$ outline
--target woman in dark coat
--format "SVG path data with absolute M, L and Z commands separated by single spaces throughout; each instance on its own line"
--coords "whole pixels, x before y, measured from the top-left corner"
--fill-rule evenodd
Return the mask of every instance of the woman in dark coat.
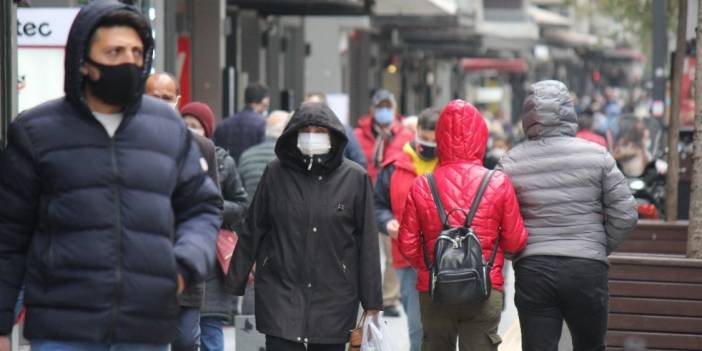
M 231 323 L 230 318 L 234 305 L 234 297 L 224 291 L 224 274 L 218 263 L 215 263 L 215 267 L 205 283 L 204 296 L 200 311 L 200 343 L 202 351 L 224 351 L 223 323 Z M 237 170 L 236 163 L 226 150 L 216 147 L 215 154 L 217 165 L 217 172 L 224 205 L 222 229 L 232 230 L 241 223 L 246 213 L 248 200 L 247 195 Z M 187 125 L 193 132 L 211 139 L 214 125 L 214 115 L 210 108 L 205 104 L 197 102 L 191 102 L 182 108 L 181 112 Z
M 347 141 L 342 124 L 326 104 L 306 103 L 296 111 L 276 145 L 277 158 L 268 165 L 253 200 L 233 258 L 227 285 L 236 295 L 243 295 L 249 271 L 256 262 L 256 328 L 266 336 L 267 351 L 290 350 L 306 350 L 343 350 L 355 323 L 360 302 L 367 314 L 375 314 L 382 306 L 381 279 L 377 231 L 374 219 L 372 182 L 363 167 L 343 158 L 343 151 Z

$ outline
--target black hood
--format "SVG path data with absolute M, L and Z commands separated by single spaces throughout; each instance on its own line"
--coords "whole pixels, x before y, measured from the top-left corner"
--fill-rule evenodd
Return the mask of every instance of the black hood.
M 337 168 L 343 162 L 344 150 L 348 141 L 344 127 L 332 110 L 326 104 L 320 103 L 305 103 L 300 107 L 294 113 L 276 144 L 275 151 L 278 158 L 284 165 L 302 172 L 307 172 L 317 174 L 325 174 L 330 172 Z M 332 147 L 328 155 L 322 156 L 315 156 L 312 169 L 308 170 L 310 158 L 300 152 L 297 146 L 298 130 L 311 125 L 324 127 L 330 130 L 330 136 Z
M 106 15 L 117 10 L 130 10 L 142 15 L 135 7 L 113 0 L 98 0 L 92 2 L 81 9 L 71 26 L 65 50 L 65 70 L 64 91 L 67 99 L 80 110 L 91 113 L 85 102 L 83 93 L 84 77 L 80 71 L 85 59 L 88 42 L 99 21 Z M 144 89 L 144 84 L 150 72 L 152 66 L 154 43 L 150 29 L 144 43 L 144 64 L 141 76 L 141 81 L 136 93 L 125 107 L 124 112 L 125 116 L 133 115 L 139 107 Z

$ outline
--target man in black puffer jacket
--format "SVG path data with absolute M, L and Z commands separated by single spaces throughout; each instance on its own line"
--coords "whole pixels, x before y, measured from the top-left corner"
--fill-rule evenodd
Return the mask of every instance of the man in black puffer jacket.
M 0 295 L 0 335 L 8 335 L 12 329 L 13 310 L 19 289 L 24 281 L 27 312 L 25 336 L 32 341 L 32 350 L 90 350 L 94 349 L 131 350 L 166 350 L 176 331 L 178 312 L 177 294 L 186 286 L 204 280 L 213 264 L 215 240 L 220 223 L 221 207 L 217 187 L 205 174 L 201 165 L 201 155 L 177 112 L 166 104 L 150 97 L 142 97 L 145 80 L 151 70 L 153 41 L 148 23 L 133 7 L 112 0 L 93 2 L 83 8 L 74 21 L 67 42 L 65 66 L 65 97 L 47 102 L 20 115 L 11 125 L 8 148 L 0 155 Z

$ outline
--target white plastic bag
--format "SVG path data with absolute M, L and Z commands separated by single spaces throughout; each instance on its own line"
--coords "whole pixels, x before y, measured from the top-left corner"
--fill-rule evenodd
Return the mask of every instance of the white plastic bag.
M 370 316 L 365 319 L 363 326 L 363 334 L 361 347 L 361 351 L 396 351 L 398 350 L 393 342 L 384 322 L 380 318 L 379 314 L 375 314 L 374 316 Z

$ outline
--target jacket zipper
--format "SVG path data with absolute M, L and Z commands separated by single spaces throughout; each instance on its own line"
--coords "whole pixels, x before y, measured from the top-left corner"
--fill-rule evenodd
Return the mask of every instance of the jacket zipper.
M 303 339 L 307 339 L 307 342 L 313 342 L 308 340 L 309 329 L 309 319 L 308 312 L 310 309 L 310 301 L 312 292 L 312 288 L 306 286 L 302 288 L 306 290 L 305 308 L 303 311 L 303 316 L 305 325 Z M 308 226 L 315 227 L 318 225 L 314 221 L 314 215 L 315 211 L 310 211 L 308 218 Z M 315 186 L 315 191 L 311 192 L 313 194 L 319 194 L 320 190 L 320 184 L 321 180 L 315 176 L 313 179 Z M 310 284 L 312 283 L 312 275 L 309 269 L 304 269 L 308 276 L 307 283 Z M 308 257 L 309 240 L 305 240 L 306 243 L 305 248 L 304 257 Z M 314 236 L 319 231 L 318 229 L 317 232 L 312 231 Z M 310 205 L 315 202 L 309 201 Z
M 113 186 L 113 192 L 116 197 L 116 217 L 117 221 L 116 225 L 117 243 L 117 260 L 118 260 L 115 272 L 116 282 L 112 306 L 113 308 L 111 325 L 109 330 L 108 339 L 110 343 L 115 337 L 116 326 L 118 317 L 118 305 L 120 301 L 122 282 L 122 232 L 121 209 L 121 197 L 118 184 L 116 182 L 118 179 L 118 172 L 115 147 L 114 138 L 110 138 L 110 149 L 113 174 L 115 178 Z

